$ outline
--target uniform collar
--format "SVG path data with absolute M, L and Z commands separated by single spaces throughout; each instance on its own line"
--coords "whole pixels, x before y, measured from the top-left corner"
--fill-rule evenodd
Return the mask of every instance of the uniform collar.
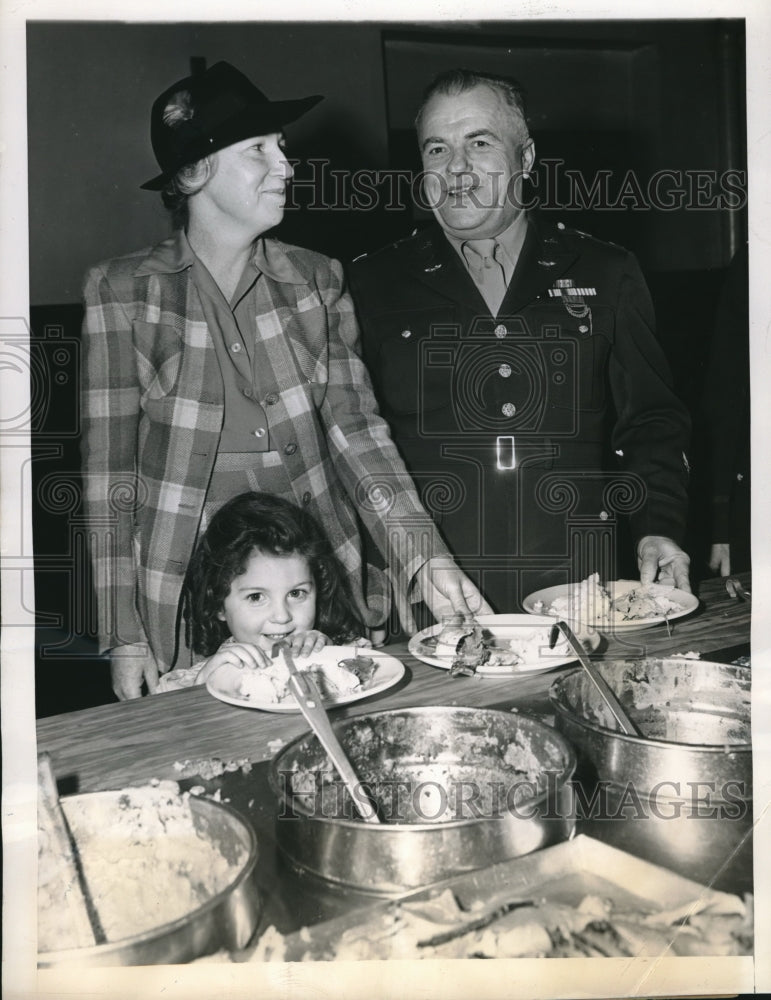
M 501 311 L 515 312 L 538 296 L 568 269 L 579 254 L 566 238 L 566 234 L 550 222 L 528 212 L 526 236 Z M 464 265 L 440 226 L 434 222 L 410 241 L 410 253 L 403 263 L 415 277 L 449 299 L 468 303 L 472 288 L 481 305 L 483 300 Z
M 523 245 L 528 227 L 526 214 L 523 209 L 503 232 L 494 237 L 495 242 L 502 246 L 513 268 L 515 266 Z M 476 241 L 456 237 L 445 232 L 446 239 L 466 264 L 467 260 L 463 252 L 463 247 L 468 243 L 473 247 Z
M 154 247 L 140 265 L 136 272 L 136 276 L 179 273 L 192 266 L 196 258 L 184 230 L 178 229 L 173 235 Z M 260 238 L 255 241 L 254 248 L 249 264 L 259 273 L 263 273 L 277 282 L 296 284 L 306 284 L 307 280 L 290 259 L 282 243 L 276 240 Z

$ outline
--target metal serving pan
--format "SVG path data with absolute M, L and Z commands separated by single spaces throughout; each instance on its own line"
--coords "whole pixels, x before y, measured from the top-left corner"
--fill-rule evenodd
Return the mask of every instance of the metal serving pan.
M 270 783 L 278 798 L 277 843 L 292 867 L 332 884 L 378 895 L 395 895 L 441 878 L 516 857 L 568 838 L 575 827 L 569 808 L 568 784 L 575 767 L 575 754 L 560 734 L 531 718 L 502 711 L 451 707 L 423 707 L 375 712 L 334 723 L 334 728 L 358 775 L 379 807 L 381 824 L 366 824 L 357 817 L 315 736 L 306 733 L 285 747 L 272 761 Z
M 254 880 L 254 871 L 258 854 L 257 840 L 251 826 L 236 812 L 226 805 L 192 795 L 189 801 L 196 830 L 212 842 L 226 858 L 236 856 L 245 857 L 228 887 L 185 916 L 137 935 L 90 947 L 38 953 L 38 968 L 51 968 L 77 964 L 83 966 L 120 966 L 183 963 L 221 949 L 236 950 L 245 947 L 255 931 L 262 908 L 260 893 Z M 97 808 L 117 803 L 124 791 L 104 791 L 62 799 L 63 807 L 71 800 L 94 802 Z
M 587 675 L 580 669 L 566 673 L 552 684 L 550 694 L 558 727 L 578 751 L 577 777 L 584 789 L 583 832 L 694 879 L 733 891 L 749 891 L 752 883 L 751 835 L 752 825 L 752 763 L 750 721 L 750 670 L 746 667 L 676 657 L 602 662 L 596 664 L 643 735 L 639 737 L 619 732 Z

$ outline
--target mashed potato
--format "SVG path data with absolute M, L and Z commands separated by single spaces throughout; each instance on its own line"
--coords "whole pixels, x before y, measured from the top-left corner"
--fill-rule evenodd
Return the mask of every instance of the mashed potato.
M 154 785 L 62 799 L 62 805 L 77 846 L 85 878 L 108 942 L 123 940 L 184 917 L 230 885 L 247 855 L 227 860 L 213 843 L 197 832 L 187 794 L 180 794 L 177 782 L 165 781 Z M 49 952 L 76 946 L 60 918 L 66 910 L 60 894 L 61 884 L 56 877 L 58 864 L 55 849 L 43 829 L 39 838 L 38 908 L 38 951 Z
M 290 697 L 289 680 L 289 673 L 282 658 L 275 658 L 268 667 L 257 669 L 244 669 L 238 683 L 238 694 L 243 698 L 259 703 L 278 703 Z M 336 663 L 311 663 L 307 667 L 299 666 L 300 671 L 309 672 L 323 699 L 354 693 L 365 686 L 358 674 L 344 664 L 357 662 L 353 659 Z M 371 659 L 367 657 L 359 657 L 362 663 L 371 663 Z

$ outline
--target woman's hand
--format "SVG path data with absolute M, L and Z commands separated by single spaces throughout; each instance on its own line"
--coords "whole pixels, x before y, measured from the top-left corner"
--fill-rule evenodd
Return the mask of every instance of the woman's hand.
M 457 566 L 452 560 L 444 558 L 435 558 L 426 562 L 416 574 L 424 602 L 438 622 L 453 614 L 461 614 L 465 617 L 471 615 L 492 613 L 491 609 L 476 586 Z
M 731 576 L 730 547 L 730 543 L 713 543 L 711 546 L 708 566 L 713 573 L 720 573 L 721 576 Z
M 203 684 L 220 665 L 230 664 L 242 669 L 259 669 L 267 667 L 270 663 L 270 656 L 254 643 L 238 643 L 228 638 L 212 656 L 201 665 L 196 680 L 196 684 Z
M 655 582 L 674 587 L 690 593 L 689 568 L 690 558 L 674 541 L 664 536 L 649 535 L 642 538 L 639 543 L 637 552 L 641 583 L 645 585 Z
M 120 701 L 141 698 L 143 682 L 147 685 L 148 693 L 153 694 L 158 688 L 159 672 L 157 663 L 147 644 L 140 643 L 115 647 L 110 650 L 110 665 L 113 691 Z

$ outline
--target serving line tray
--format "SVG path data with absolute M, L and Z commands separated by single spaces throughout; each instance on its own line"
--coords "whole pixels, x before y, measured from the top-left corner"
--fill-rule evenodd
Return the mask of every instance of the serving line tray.
M 441 881 L 393 900 L 380 902 L 291 933 L 283 938 L 283 961 L 329 960 L 345 931 L 372 927 L 373 933 L 392 917 L 398 904 L 427 902 L 447 889 L 451 890 L 459 906 L 472 917 L 515 899 L 534 899 L 575 907 L 589 894 L 611 900 L 615 907 L 660 912 L 683 910 L 683 915 L 711 906 L 720 912 L 737 913 L 746 905 L 737 897 L 713 890 L 581 833 L 571 840 L 522 857 Z M 264 961 L 270 954 L 259 939 L 244 951 L 230 955 L 232 962 Z M 672 939 L 677 932 L 677 926 L 672 927 Z

